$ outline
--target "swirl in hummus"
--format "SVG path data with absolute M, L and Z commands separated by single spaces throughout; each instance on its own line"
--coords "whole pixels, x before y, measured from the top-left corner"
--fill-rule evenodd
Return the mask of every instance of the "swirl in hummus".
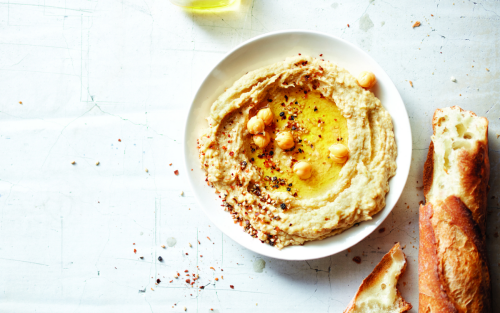
M 385 206 L 385 197 L 389 189 L 388 181 L 395 174 L 397 153 L 391 117 L 372 92 L 361 87 L 353 76 L 345 70 L 329 62 L 305 56 L 298 56 L 248 73 L 238 80 L 213 103 L 208 121 L 209 126 L 198 140 L 200 165 L 206 172 L 208 185 L 214 188 L 233 218 L 248 234 L 280 249 L 289 245 L 300 245 L 307 241 L 318 240 L 337 234 L 362 221 L 368 220 Z

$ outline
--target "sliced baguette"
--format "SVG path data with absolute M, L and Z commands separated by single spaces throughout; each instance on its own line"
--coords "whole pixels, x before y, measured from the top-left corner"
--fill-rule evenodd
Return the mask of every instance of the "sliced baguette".
M 363 280 L 355 296 L 343 313 L 353 313 L 408 312 L 413 306 L 404 300 L 396 286 L 399 278 L 406 268 L 406 258 L 398 242 L 394 247 L 386 254 L 368 277 Z
M 485 243 L 485 230 L 486 208 L 490 167 L 488 155 L 488 120 L 473 113 L 455 106 L 435 111 L 432 123 L 434 132 L 424 168 L 424 193 L 427 203 L 420 206 L 419 223 L 420 234 L 419 255 L 419 312 L 426 313 L 486 313 L 491 312 L 491 290 Z

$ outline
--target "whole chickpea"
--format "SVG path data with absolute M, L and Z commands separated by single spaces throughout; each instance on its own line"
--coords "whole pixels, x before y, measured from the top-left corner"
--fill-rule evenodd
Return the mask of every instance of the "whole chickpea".
M 360 86 L 368 89 L 372 88 L 375 85 L 376 81 L 375 75 L 372 72 L 364 71 L 359 74 L 358 79 L 357 79 Z
M 256 145 L 260 148 L 265 148 L 269 143 L 271 138 L 270 137 L 269 132 L 265 132 L 264 134 L 258 134 L 253 136 L 253 140 Z
M 256 116 L 254 116 L 248 121 L 247 126 L 248 131 L 252 134 L 256 134 L 261 132 L 264 131 L 265 125 L 263 120 Z
M 266 109 L 262 109 L 257 113 L 257 117 L 263 120 L 265 125 L 268 125 L 272 123 L 274 118 L 273 114 L 270 108 L 264 108 Z
M 346 162 L 349 156 L 349 151 L 347 147 L 341 144 L 335 144 L 329 147 L 330 153 L 330 158 L 336 163 L 342 164 Z
M 312 167 L 309 163 L 304 161 L 299 161 L 301 162 L 297 162 L 293 167 L 293 170 L 296 175 L 301 179 L 307 179 L 311 177 L 312 171 Z
M 279 147 L 284 150 L 290 149 L 294 147 L 294 140 L 292 134 L 289 132 L 280 132 L 276 137 L 276 139 L 275 139 Z

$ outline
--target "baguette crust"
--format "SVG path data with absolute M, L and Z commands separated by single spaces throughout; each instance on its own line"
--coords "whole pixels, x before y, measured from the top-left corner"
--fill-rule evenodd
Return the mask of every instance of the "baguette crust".
M 362 282 L 355 296 L 344 311 L 344 313 L 348 313 L 355 312 L 358 299 L 362 293 L 367 292 L 372 288 L 376 288 L 380 285 L 383 278 L 389 271 L 394 262 L 393 257 L 396 253 L 400 252 L 404 256 L 399 243 L 396 243 L 390 251 L 386 254 L 384 256 L 371 273 Z M 412 306 L 411 304 L 405 301 L 400 292 L 396 289 L 395 307 L 393 312 L 398 312 L 403 313 L 411 310 Z M 400 276 L 405 270 L 407 265 L 406 258 L 404 260 L 404 264 L 396 278 L 398 280 Z
M 420 207 L 419 225 L 420 233 L 419 262 L 419 312 L 491 312 L 490 293 L 490 281 L 486 257 L 485 243 L 479 227 L 474 221 L 471 212 L 457 196 L 450 196 L 442 202 L 436 205 L 430 203 Z
M 431 140 L 429 147 L 426 161 L 424 165 L 423 186 L 424 184 L 424 195 L 427 199 L 427 195 L 431 188 L 433 179 L 434 165 L 434 145 L 432 141 Z
M 419 312 L 491 312 L 491 298 L 490 279 L 486 257 L 485 240 L 485 223 L 489 175 L 490 168 L 488 154 L 488 120 L 455 106 L 450 108 L 439 109 L 435 111 L 432 124 L 434 132 L 424 167 L 424 194 L 428 203 L 424 206 L 420 206 L 419 227 L 420 231 L 419 264 Z
M 489 185 L 488 185 L 490 169 L 488 153 L 487 134 L 486 135 L 486 143 L 482 142 L 478 143 L 475 151 L 468 151 L 463 149 L 459 152 L 458 159 L 458 165 L 460 172 L 460 179 L 464 193 L 460 195 L 461 200 L 466 204 L 468 209 L 471 211 L 475 221 L 480 228 L 483 235 L 485 234 L 486 225 L 485 225 L 487 209 L 487 196 L 489 189 Z
M 444 313 L 453 312 L 458 312 L 448 297 L 443 286 L 439 273 L 439 261 L 436 248 L 436 239 L 434 230 L 431 223 L 431 219 L 433 214 L 433 207 L 431 203 L 425 205 L 421 205 L 419 211 L 419 231 L 420 235 L 419 246 L 419 312 L 423 312 L 427 313 L 434 312 L 440 312 Z

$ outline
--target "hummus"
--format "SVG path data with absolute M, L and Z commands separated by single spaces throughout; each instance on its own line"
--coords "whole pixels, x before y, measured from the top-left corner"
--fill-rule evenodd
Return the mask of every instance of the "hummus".
M 385 197 L 389 189 L 388 180 L 395 175 L 397 150 L 390 116 L 373 93 L 360 87 L 356 79 L 345 70 L 329 62 L 305 56 L 296 56 L 275 64 L 247 73 L 222 94 L 212 105 L 207 128 L 198 140 L 199 158 L 207 176 L 206 181 L 215 191 L 222 200 L 224 209 L 230 212 L 233 219 L 250 235 L 280 249 L 286 246 L 303 244 L 307 241 L 322 239 L 339 233 L 362 221 L 368 220 L 385 206 Z M 247 127 L 248 122 L 263 108 L 271 109 L 273 119 L 260 134 L 262 138 L 270 135 L 269 144 L 262 148 L 256 145 Z M 329 154 L 329 147 L 340 143 L 349 149 L 348 158 L 340 158 L 342 164 Z M 276 137 L 285 132 L 292 134 L 294 147 L 286 150 L 281 149 Z M 306 162 L 309 172 L 301 178 L 294 171 L 294 165 Z M 263 125 L 253 124 L 258 128 L 262 129 Z

